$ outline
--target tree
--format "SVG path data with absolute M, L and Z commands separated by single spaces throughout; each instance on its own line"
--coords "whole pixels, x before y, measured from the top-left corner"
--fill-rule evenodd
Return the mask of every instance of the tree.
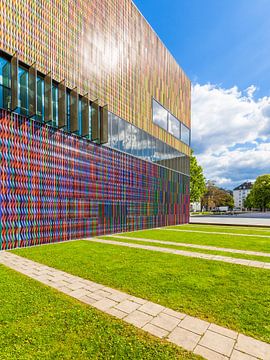
M 222 206 L 228 206 L 229 208 L 233 208 L 234 204 L 233 198 L 231 194 L 225 190 L 216 186 L 214 182 L 210 181 L 208 181 L 206 186 L 207 190 L 202 199 L 202 205 L 208 210 L 214 209 L 219 207 Z
M 252 192 L 252 190 L 247 196 L 244 202 L 244 206 L 246 209 L 250 209 L 254 208 L 254 200 Z
M 264 211 L 268 208 L 270 208 L 270 174 L 266 174 L 258 177 L 257 178 L 249 195 L 249 200 L 251 201 L 252 207 L 262 209 L 260 210 Z
M 205 178 L 203 174 L 203 168 L 199 165 L 195 156 L 192 150 L 192 153 L 190 159 L 190 201 L 192 202 L 196 202 L 200 201 L 202 197 L 206 190 L 206 185 Z

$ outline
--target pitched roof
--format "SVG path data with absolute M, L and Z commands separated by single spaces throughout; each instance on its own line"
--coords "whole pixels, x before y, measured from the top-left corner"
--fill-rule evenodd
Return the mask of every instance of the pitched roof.
M 253 185 L 253 183 L 251 182 L 244 182 L 244 183 L 233 189 L 236 190 L 248 190 L 252 189 Z

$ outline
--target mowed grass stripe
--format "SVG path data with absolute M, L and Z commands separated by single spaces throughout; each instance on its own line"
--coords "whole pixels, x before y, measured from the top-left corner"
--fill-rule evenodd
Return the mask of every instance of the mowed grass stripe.
M 250 237 L 241 237 L 227 234 L 219 235 L 212 233 L 207 234 L 194 232 L 187 232 L 169 231 L 161 229 L 145 230 L 137 232 L 133 232 L 118 234 L 116 234 L 120 236 L 137 237 L 148 239 L 153 239 L 165 241 L 172 241 L 182 243 L 194 244 L 226 248 L 242 250 L 257 251 L 263 252 L 270 253 L 270 238 Z
M 261 234 L 270 235 L 270 227 L 268 228 L 263 228 L 245 227 L 239 226 L 233 225 L 235 226 L 218 225 L 198 224 L 184 224 L 183 225 L 169 226 L 168 228 L 192 229 L 199 230 L 206 230 L 211 232 L 220 231 L 233 233 L 252 234 L 256 234 L 260 235 Z M 270 225 L 270 218 L 269 220 L 269 227 Z
M 175 245 L 179 247 L 184 246 L 197 249 L 202 248 L 200 249 L 219 251 L 226 251 L 230 253 L 235 253 L 248 255 L 270 257 L 270 253 L 258 252 L 255 251 L 241 250 L 226 248 L 222 248 L 218 247 L 194 244 L 182 243 L 173 242 L 169 241 L 165 241 L 153 239 L 147 239 L 151 242 L 155 243 Z M 118 235 L 109 235 L 107 236 L 113 238 L 117 238 L 121 237 L 123 239 L 131 240 L 146 241 L 146 239 L 142 238 L 138 238 L 126 236 L 121 234 Z
M 0 360 L 27 359 L 57 359 L 61 360 L 66 359 L 86 360 L 91 359 L 161 359 L 179 359 L 194 360 L 200 358 L 196 356 L 150 336 L 122 322 L 104 314 L 73 299 L 1 265 L 0 266 L 0 299 L 1 303 L 0 322 Z
M 135 296 L 147 299 L 178 311 L 183 312 L 232 329 L 270 343 L 270 328 L 269 324 L 270 312 L 270 271 L 268 270 L 185 257 L 151 251 L 102 244 L 86 241 L 78 241 L 70 243 L 62 243 L 57 245 L 15 250 L 14 253 L 76 275 L 123 291 Z
M 186 244 L 175 243 L 150 239 L 129 238 L 122 236 L 103 236 L 102 239 L 107 240 L 115 240 L 121 242 L 155 246 L 163 248 L 165 247 L 171 249 L 177 249 L 191 252 L 207 254 L 218 255 L 223 256 L 240 259 L 253 260 L 257 261 L 262 262 L 270 263 L 270 257 L 262 256 L 251 255 L 240 253 L 226 252 L 225 247 L 223 251 L 219 249 L 213 250 L 198 248 L 194 244 L 194 247 L 186 246 Z
M 172 231 L 185 232 L 196 233 L 211 234 L 222 235 L 229 235 L 247 237 L 251 237 L 266 238 L 270 239 L 270 235 L 252 234 L 233 233 L 217 231 L 212 231 L 212 232 L 200 230 L 181 229 L 177 228 L 157 228 L 165 231 Z

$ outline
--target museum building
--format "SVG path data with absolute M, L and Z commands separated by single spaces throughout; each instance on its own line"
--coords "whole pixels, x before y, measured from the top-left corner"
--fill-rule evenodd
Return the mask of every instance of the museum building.
M 27 0 L 21 1 L 1 0 L 0 8 L 0 249 L 7 249 L 113 233 L 185 223 L 189 221 L 190 96 L 191 86 L 188 78 L 131 0 L 75 0 L 43 1 Z

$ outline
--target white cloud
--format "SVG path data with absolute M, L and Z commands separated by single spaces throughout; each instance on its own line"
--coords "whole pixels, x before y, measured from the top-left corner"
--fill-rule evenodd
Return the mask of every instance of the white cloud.
M 254 95 L 256 88 L 253 84 L 242 93 L 237 87 L 226 89 L 209 84 L 203 85 L 195 84 L 192 89 L 192 144 L 199 161 L 204 168 L 206 177 L 217 182 L 219 185 L 230 188 L 246 180 L 252 180 L 261 174 L 270 172 L 270 97 L 264 97 L 260 99 L 255 99 Z

